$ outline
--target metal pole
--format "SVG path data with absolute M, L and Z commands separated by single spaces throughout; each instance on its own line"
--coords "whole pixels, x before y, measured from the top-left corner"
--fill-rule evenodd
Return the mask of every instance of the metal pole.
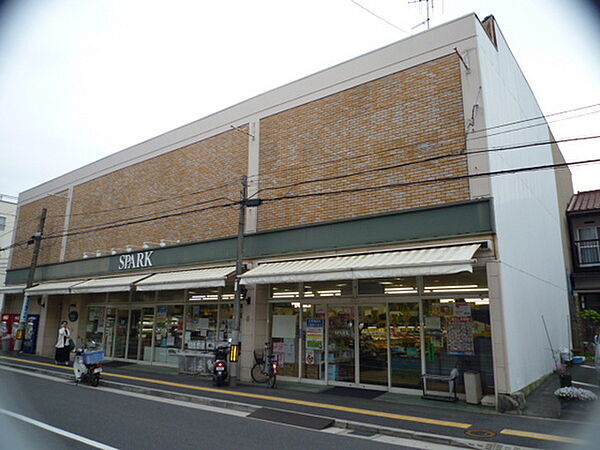
M 234 301 L 234 322 L 232 334 L 232 345 L 240 346 L 240 329 L 241 307 L 241 301 L 242 287 L 240 283 L 240 276 L 243 272 L 243 246 L 245 222 L 245 206 L 247 198 L 247 177 L 243 175 L 242 180 L 241 200 L 240 204 L 237 242 L 235 292 Z M 239 376 L 239 360 L 235 362 L 231 362 L 230 386 L 235 387 Z
M 34 246 L 31 265 L 30 266 L 26 285 L 26 289 L 31 287 L 34 282 L 35 273 L 43 234 L 47 212 L 47 208 L 42 208 L 38 230 L 33 237 L 34 242 Z M 15 351 L 21 351 L 24 338 L 24 331 L 26 324 L 29 307 L 29 297 L 26 291 L 25 291 L 21 313 L 14 347 Z

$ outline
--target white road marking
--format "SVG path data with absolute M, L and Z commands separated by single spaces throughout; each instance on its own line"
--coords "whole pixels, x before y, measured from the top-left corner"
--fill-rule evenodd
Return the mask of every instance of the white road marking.
M 172 405 L 201 410 L 223 414 L 231 415 L 241 417 L 246 417 L 249 413 L 247 412 L 223 408 L 178 400 L 158 397 L 145 394 L 104 387 L 99 387 L 94 389 L 120 395 L 124 395 L 151 401 L 166 403 Z
M 572 384 L 574 384 L 586 386 L 591 387 L 600 388 L 600 386 L 595 384 L 583 383 L 585 382 L 572 381 Z
M 59 428 L 50 425 L 14 412 L 0 408 L 0 414 L 3 414 L 21 421 L 38 427 L 51 432 L 88 445 L 99 449 L 108 450 L 117 450 L 116 448 L 84 437 Z

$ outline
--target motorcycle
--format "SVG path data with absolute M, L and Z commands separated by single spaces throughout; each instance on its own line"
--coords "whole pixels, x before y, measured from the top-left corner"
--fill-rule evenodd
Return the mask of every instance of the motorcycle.
M 227 358 L 229 350 L 229 347 L 221 346 L 214 349 L 215 358 L 213 365 L 213 381 L 216 386 L 221 386 L 227 381 L 229 376 L 227 364 Z
M 75 356 L 73 364 L 73 367 L 76 383 L 87 381 L 90 385 L 95 387 L 99 385 L 103 368 L 102 362 L 105 360 L 105 354 L 104 350 L 89 350 L 97 347 L 94 342 L 90 345 L 86 346 L 74 350 Z

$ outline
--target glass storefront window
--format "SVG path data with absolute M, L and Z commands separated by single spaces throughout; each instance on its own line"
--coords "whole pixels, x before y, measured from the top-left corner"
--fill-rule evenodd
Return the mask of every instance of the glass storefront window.
M 219 288 L 201 288 L 199 289 L 190 289 L 187 293 L 188 301 L 193 302 L 202 302 L 211 301 L 216 302 L 219 298 Z
M 106 353 L 106 357 L 113 357 L 113 348 L 114 330 L 116 318 L 116 308 L 106 308 L 106 315 L 104 331 L 104 346 Z
M 271 327 L 272 349 L 279 362 L 278 374 L 291 377 L 298 377 L 298 326 L 299 304 L 293 303 L 284 303 L 280 304 L 272 304 L 271 313 Z
M 183 315 L 184 309 L 183 305 L 158 305 L 156 308 L 155 347 L 154 352 L 154 361 L 159 363 L 176 364 L 177 360 L 174 352 L 169 353 L 169 349 L 182 349 L 183 327 Z
M 419 303 L 394 303 L 389 305 L 389 320 L 390 342 L 391 366 L 391 385 L 395 387 L 418 388 L 420 385 L 420 379 L 422 367 L 421 360 L 421 344 L 419 310 Z
M 362 280 L 358 280 L 358 295 L 388 295 L 417 294 L 417 290 L 416 277 L 405 277 L 401 278 L 370 279 Z
M 488 289 L 486 271 L 482 268 L 473 270 L 473 273 L 467 272 L 463 272 L 455 274 L 424 277 L 424 294 L 429 295 L 450 294 L 458 292 L 487 296 Z
M 452 368 L 457 368 L 462 375 L 466 371 L 480 372 L 486 393 L 493 393 L 494 380 L 493 375 L 491 333 L 489 306 L 489 302 L 484 299 L 436 299 L 423 301 L 426 373 L 437 375 L 449 375 Z M 459 392 L 464 390 L 462 376 L 459 378 L 458 388 Z M 447 390 L 447 385 L 438 388 Z
M 304 283 L 304 298 L 323 297 L 330 297 L 351 296 L 353 295 L 352 288 L 352 281 L 322 281 L 318 282 L 308 282 Z
M 129 302 L 130 294 L 129 290 L 126 292 L 109 292 L 108 295 L 108 302 L 111 303 L 120 303 Z
M 163 290 L 158 292 L 156 302 L 184 302 L 185 298 L 185 290 Z
M 221 296 L 222 300 L 234 300 L 234 295 L 235 297 L 234 290 L 234 285 L 232 284 L 228 284 L 222 288 L 222 294 Z
M 102 345 L 102 340 L 104 332 L 104 313 L 105 307 L 89 307 L 87 321 L 85 337 L 86 343 L 92 341 Z
M 269 293 L 270 297 L 274 299 L 293 298 L 299 298 L 299 283 L 282 283 L 280 284 L 274 284 L 269 286 Z
M 359 383 L 381 385 L 387 386 L 388 382 L 388 357 L 387 326 L 387 309 L 385 305 L 366 305 L 358 307 L 359 317 L 358 316 L 359 350 Z
M 325 331 L 326 311 L 327 309 L 325 305 L 318 305 L 302 304 L 302 315 L 303 319 L 301 336 L 303 337 L 301 362 L 302 368 L 302 372 L 301 376 L 308 379 L 325 380 Z
M 185 348 L 192 350 L 212 350 L 215 346 L 217 336 L 218 304 L 199 304 L 197 305 L 188 305 L 188 312 L 186 318 L 186 325 Z
M 134 291 L 132 294 L 132 302 L 154 303 L 156 298 L 156 291 Z
M 328 369 L 327 380 L 334 381 L 355 382 L 355 328 L 354 324 L 355 320 L 354 306 L 328 306 Z
M 142 309 L 141 336 L 140 334 L 142 353 L 142 357 L 144 361 L 152 361 L 152 341 L 153 331 L 155 319 L 154 307 L 148 307 Z
M 225 303 L 219 304 L 219 318 L 220 322 L 219 331 L 219 335 L 218 337 L 220 342 L 226 343 L 231 336 L 231 334 L 233 327 L 234 308 L 233 304 Z

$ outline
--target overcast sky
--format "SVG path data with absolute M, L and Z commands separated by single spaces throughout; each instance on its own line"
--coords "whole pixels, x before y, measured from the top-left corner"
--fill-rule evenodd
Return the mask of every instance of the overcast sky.
M 199 1 L 21 0 L 2 3 L 0 11 L 0 193 L 14 195 L 88 163 L 276 87 L 424 30 L 423 26 L 411 29 L 425 19 L 425 7 L 405 0 L 356 0 L 360 4 L 396 26 L 384 22 L 350 0 L 260 1 Z M 435 0 L 431 26 L 474 12 L 482 19 L 493 13 L 546 115 L 600 102 L 600 19 L 590 3 L 580 0 Z M 587 110 L 588 115 L 550 123 L 556 138 L 600 134 L 600 108 Z M 568 161 L 584 160 L 600 156 L 600 140 L 560 145 Z M 600 189 L 600 165 L 572 168 L 575 190 Z

